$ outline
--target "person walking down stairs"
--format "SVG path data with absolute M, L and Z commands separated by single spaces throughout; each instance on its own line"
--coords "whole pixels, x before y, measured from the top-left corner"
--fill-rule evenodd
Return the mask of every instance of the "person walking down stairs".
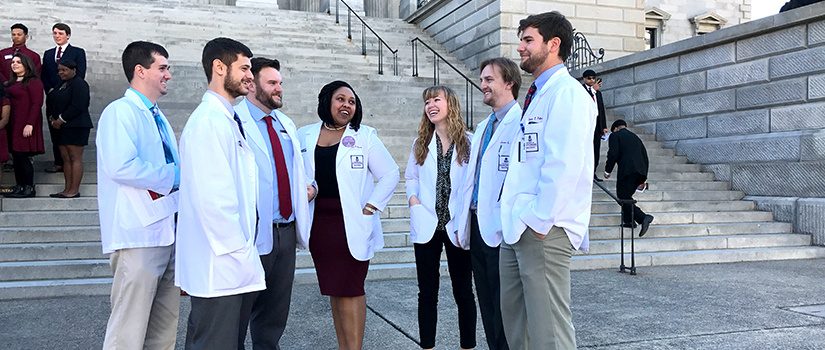
M 631 199 L 636 191 L 642 191 L 647 187 L 646 183 L 649 165 L 647 151 L 638 136 L 626 129 L 627 125 L 624 120 L 619 119 L 612 124 L 611 129 L 612 133 L 608 140 L 609 147 L 605 169 L 605 178 L 610 178 L 614 165 L 618 164 L 618 170 L 616 194 L 619 199 Z M 622 205 L 622 227 L 636 227 L 636 223 L 643 225 L 638 233 L 640 237 L 645 235 L 654 217 L 645 213 L 635 204 L 626 203 Z

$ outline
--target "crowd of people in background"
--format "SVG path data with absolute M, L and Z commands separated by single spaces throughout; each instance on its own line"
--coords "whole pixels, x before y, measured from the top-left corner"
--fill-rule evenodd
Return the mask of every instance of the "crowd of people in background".
M 46 173 L 64 172 L 65 190 L 49 195 L 55 198 L 75 198 L 80 196 L 79 185 L 83 175 L 82 158 L 83 147 L 87 145 L 93 123 L 88 110 L 90 97 L 89 85 L 83 80 L 86 70 L 85 50 L 68 44 L 72 29 L 64 23 L 57 23 L 51 29 L 56 46 L 44 52 L 42 61 L 39 55 L 26 47 L 28 28 L 24 24 L 18 23 L 11 26 L 12 47 L 0 50 L 0 80 L 3 86 L 0 99 L 2 105 L 11 107 L 7 116 L 0 119 L 0 164 L 12 159 L 16 185 L 9 189 L 0 189 L 0 193 L 9 198 L 28 198 L 36 195 L 32 157 L 44 153 L 43 116 L 42 109 L 45 102 L 48 125 L 56 165 L 45 169 Z
M 102 245 L 114 275 L 104 349 L 174 349 L 181 291 L 192 298 L 186 333 L 186 349 L 242 349 L 249 329 L 254 349 L 276 349 L 286 326 L 295 269 L 295 248 L 310 249 L 322 295 L 328 295 L 339 349 L 360 349 L 363 344 L 366 318 L 365 282 L 370 260 L 385 245 L 379 215 L 385 210 L 400 179 L 399 168 L 373 127 L 363 124 L 365 107 L 352 84 L 336 80 L 324 86 L 318 95 L 318 122 L 298 128 L 281 110 L 283 91 L 279 60 L 254 56 L 247 46 L 230 38 L 215 38 L 203 47 L 202 62 L 208 85 L 200 104 L 188 118 L 179 141 L 158 104 L 171 78 L 167 50 L 159 44 L 139 40 L 128 45 L 122 53 L 123 70 L 131 87 L 102 111 L 96 136 L 98 201 Z M 452 88 L 433 86 L 422 91 L 423 112 L 406 168 L 405 180 L 417 274 L 420 347 L 435 348 L 440 258 L 444 249 L 457 310 L 461 349 L 476 347 L 474 281 L 489 349 L 574 349 L 576 345 L 570 305 L 570 259 L 575 249 L 587 250 L 593 174 L 598 161 L 598 145 L 607 128 L 589 78 L 584 90 L 562 64 L 572 51 L 573 27 L 561 13 L 549 12 L 522 18 L 518 27 L 520 65 L 504 57 L 485 60 L 479 69 L 483 101 L 493 112 L 470 133 L 462 120 L 460 103 Z M 51 198 L 78 198 L 83 171 L 82 154 L 92 129 L 84 50 L 68 44 L 72 29 L 60 22 L 52 28 L 56 46 L 40 56 L 25 47 L 28 30 L 22 23 L 12 26 L 13 47 L 3 50 L 0 93 L 0 162 L 12 158 L 17 185 L 5 196 L 19 198 L 35 196 L 31 156 L 44 153 L 42 105 L 45 97 L 47 121 L 56 161 L 47 171 L 65 173 L 65 188 Z M 521 106 L 517 100 L 522 82 L 520 68 L 535 78 Z

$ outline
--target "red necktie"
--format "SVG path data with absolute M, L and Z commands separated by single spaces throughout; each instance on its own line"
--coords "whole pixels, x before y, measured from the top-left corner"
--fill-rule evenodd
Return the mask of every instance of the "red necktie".
M 536 86 L 534 82 L 528 90 L 525 100 L 522 116 L 523 117 L 526 112 L 534 94 L 536 90 Z
M 56 55 L 55 61 L 58 62 L 62 56 L 62 47 L 58 47 L 58 51 Z
M 278 183 L 279 211 L 284 219 L 288 220 L 292 214 L 292 210 L 290 184 L 287 170 L 279 136 L 273 127 L 273 116 L 266 116 L 265 118 L 272 148 Z

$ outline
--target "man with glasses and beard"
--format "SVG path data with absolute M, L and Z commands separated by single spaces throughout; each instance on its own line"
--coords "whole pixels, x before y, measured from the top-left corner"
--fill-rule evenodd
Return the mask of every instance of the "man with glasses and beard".
M 308 184 L 304 170 L 300 144 L 296 134 L 296 128 L 291 119 L 277 109 L 283 107 L 280 67 L 279 60 L 255 57 L 251 60 L 253 79 L 246 98 L 235 107 L 254 153 L 258 171 L 258 220 L 256 244 L 265 273 L 267 289 L 261 292 L 247 294 L 243 304 L 238 337 L 238 348 L 243 349 L 248 325 L 250 331 L 254 349 L 279 349 L 278 343 L 285 329 L 289 309 L 296 262 L 296 245 L 307 250 L 310 230 L 308 200 L 312 200 L 317 192 L 313 184 Z
M 175 284 L 191 296 L 191 306 L 186 335 L 186 349 L 237 349 L 242 305 L 245 294 L 265 289 L 264 272 L 255 243 L 257 180 L 255 157 L 242 124 L 231 103 L 235 98 L 248 93 L 248 84 L 252 82 L 251 63 L 252 52 L 244 44 L 228 38 L 216 38 L 207 43 L 202 53 L 202 62 L 209 85 L 201 103 L 188 119 L 180 139 L 181 174 Z

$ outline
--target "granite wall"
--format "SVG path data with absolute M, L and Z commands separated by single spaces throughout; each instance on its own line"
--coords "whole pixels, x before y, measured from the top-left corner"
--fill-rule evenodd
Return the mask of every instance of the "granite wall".
M 714 172 L 719 179 L 731 182 L 733 188 L 743 191 L 765 208 L 775 211 L 777 219 L 793 222 L 796 231 L 813 233 L 817 244 L 825 244 L 825 3 L 819 3 L 769 17 L 722 29 L 718 31 L 606 62 L 593 67 L 604 80 L 603 90 L 605 105 L 617 114 L 655 134 L 657 139 L 706 169 Z

